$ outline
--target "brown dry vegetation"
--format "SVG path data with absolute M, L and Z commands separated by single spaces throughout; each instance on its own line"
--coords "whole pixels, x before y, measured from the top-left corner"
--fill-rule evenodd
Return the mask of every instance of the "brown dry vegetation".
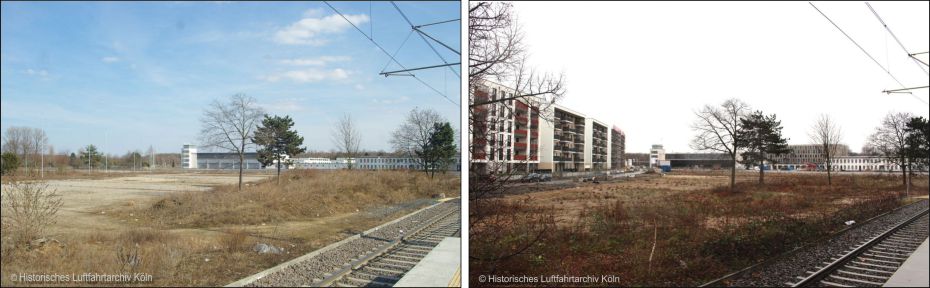
M 176 194 L 156 202 L 151 208 L 141 212 L 151 221 L 173 227 L 208 227 L 231 224 L 251 225 L 331 216 L 379 206 L 397 204 L 420 198 L 428 198 L 437 194 L 444 194 L 448 197 L 458 196 L 459 180 L 455 177 L 439 177 L 432 180 L 423 173 L 399 171 L 328 171 L 298 170 L 283 174 L 280 186 L 275 184 L 276 179 L 272 178 L 253 184 L 249 184 L 240 192 L 233 186 L 218 187 L 212 191 Z
M 399 171 L 333 171 L 327 172 L 301 170 L 284 173 L 281 185 L 276 185 L 273 178 L 251 183 L 240 192 L 235 185 L 225 185 L 206 192 L 180 192 L 132 206 L 118 205 L 103 207 L 106 216 L 126 226 L 82 232 L 60 229 L 70 232 L 50 235 L 59 242 L 37 247 L 11 244 L 4 228 L 2 264 L 2 286 L 17 286 L 23 283 L 11 281 L 11 275 L 26 274 L 145 273 L 152 276 L 152 282 L 118 283 L 31 283 L 38 286 L 93 286 L 213 286 L 224 285 L 337 241 L 353 233 L 367 229 L 426 205 L 422 199 L 442 193 L 449 197 L 458 196 L 459 182 L 457 175 L 445 175 L 431 180 L 423 173 Z M 259 242 L 286 249 L 283 254 L 258 254 L 251 250 Z
M 487 221 L 472 226 L 471 253 L 471 283 L 478 284 L 476 276 L 483 275 L 616 275 L 623 282 L 600 285 L 647 286 L 694 286 L 768 258 L 846 227 L 842 222 L 850 220 L 862 221 L 908 202 L 899 197 L 904 190 L 895 175 L 834 175 L 834 189 L 826 188 L 826 175 L 774 173 L 766 176 L 767 185 L 756 185 L 755 173 L 740 174 L 735 193 L 727 190 L 728 178 L 717 173 L 685 173 L 660 177 L 646 177 L 600 184 L 579 183 L 577 188 L 532 193 L 484 201 L 481 208 Z M 915 179 L 915 194 L 928 194 L 927 178 Z M 512 249 L 534 241 L 538 237 L 535 245 L 511 258 Z

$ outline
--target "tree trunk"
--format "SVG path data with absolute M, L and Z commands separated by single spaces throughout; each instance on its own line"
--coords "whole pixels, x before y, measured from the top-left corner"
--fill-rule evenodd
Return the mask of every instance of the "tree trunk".
M 242 189 L 244 162 L 244 138 L 241 142 L 241 145 L 239 151 L 239 168 L 238 187 L 238 191 L 241 191 Z
M 281 159 L 279 158 L 277 162 L 277 184 L 280 184 L 280 180 L 281 166 Z
M 831 167 L 832 166 L 829 162 L 831 161 L 828 161 L 827 165 L 828 181 L 828 186 L 831 186 L 832 188 L 832 184 Z
M 903 182 L 905 187 L 907 187 L 907 164 L 904 162 L 906 161 L 903 157 L 898 159 L 900 160 L 899 162 L 902 170 Z
M 731 153 L 731 159 L 732 159 L 734 163 L 731 167 L 730 192 L 734 192 L 735 183 L 735 179 L 736 161 L 736 153 L 734 152 L 735 153 Z

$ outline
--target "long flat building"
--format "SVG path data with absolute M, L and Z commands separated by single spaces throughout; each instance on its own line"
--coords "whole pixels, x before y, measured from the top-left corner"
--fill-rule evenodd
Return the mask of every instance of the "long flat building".
M 350 160 L 354 169 L 371 170 L 422 170 L 423 166 L 418 159 L 410 157 L 365 156 L 354 158 L 291 158 L 288 165 L 283 165 L 281 169 L 311 169 L 328 170 L 349 169 Z M 198 152 L 195 145 L 185 144 L 182 149 L 182 168 L 189 169 L 239 169 L 239 156 L 235 153 Z M 245 169 L 275 169 L 276 165 L 263 166 L 257 159 L 257 153 L 248 151 L 245 155 Z M 449 171 L 461 171 L 460 157 L 456 155 L 455 162 L 445 169 Z

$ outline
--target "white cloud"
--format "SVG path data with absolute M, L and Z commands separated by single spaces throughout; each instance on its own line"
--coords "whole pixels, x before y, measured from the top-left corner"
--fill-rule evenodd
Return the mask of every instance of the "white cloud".
M 349 72 L 340 68 L 328 70 L 324 69 L 311 68 L 309 69 L 288 71 L 281 73 L 268 76 L 262 78 L 267 81 L 274 82 L 281 80 L 290 80 L 296 82 L 317 82 L 327 80 L 340 80 L 348 78 Z
M 357 90 L 364 90 L 365 88 L 366 87 L 361 84 L 357 84 L 353 87 Z
M 321 57 L 309 58 L 301 58 L 289 59 L 281 60 L 280 62 L 285 65 L 302 66 L 324 66 L 328 63 L 335 62 L 341 62 L 350 61 L 352 57 L 344 56 L 319 56 Z
M 37 70 L 31 69 L 27 69 L 23 71 L 26 74 L 32 76 L 36 76 L 44 78 L 48 76 L 48 71 L 43 69 Z
M 109 56 L 101 58 L 101 62 L 102 61 L 106 63 L 112 63 L 120 61 L 121 60 L 117 57 L 113 56 Z
M 332 15 L 321 17 L 322 12 L 315 9 L 311 9 L 305 12 L 304 18 L 275 33 L 274 40 L 279 43 L 285 44 L 302 45 L 313 45 L 318 46 L 328 43 L 327 39 L 322 38 L 322 35 L 340 33 L 352 26 L 338 15 Z M 344 17 L 356 25 L 360 25 L 369 21 L 368 15 L 362 14 L 355 15 L 347 13 Z

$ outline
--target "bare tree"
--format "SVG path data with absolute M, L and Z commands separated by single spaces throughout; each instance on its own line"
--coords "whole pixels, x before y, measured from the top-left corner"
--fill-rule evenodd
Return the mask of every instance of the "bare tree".
M 357 156 L 359 149 L 361 137 L 360 133 L 356 128 L 354 122 L 349 114 L 345 114 L 336 125 L 332 133 L 332 140 L 334 144 L 348 159 L 348 169 L 353 169 L 353 159 Z
M 201 137 L 204 146 L 222 149 L 239 154 L 239 174 L 238 189 L 242 190 L 242 184 L 245 152 L 252 143 L 251 139 L 256 128 L 265 113 L 256 103 L 254 99 L 243 94 L 237 94 L 230 97 L 229 101 L 225 103 L 215 99 L 204 112 L 202 119 Z
M 528 58 L 523 40 L 524 35 L 513 11 L 511 3 L 501 2 L 471 2 L 469 12 L 469 81 L 470 107 L 474 108 L 517 99 L 536 102 L 540 113 L 551 112 L 550 106 L 560 100 L 564 95 L 566 82 L 564 73 L 559 74 L 540 72 L 528 65 Z M 518 93 L 495 99 L 477 99 L 474 94 L 485 81 L 497 82 L 513 89 Z
M 907 184 L 907 172 L 910 160 L 907 156 L 907 131 L 906 133 L 907 124 L 913 116 L 913 114 L 907 113 L 889 113 L 883 119 L 881 125 L 877 127 L 875 131 L 868 139 L 868 145 L 875 148 L 880 154 L 890 162 L 898 165 L 901 169 L 905 187 Z
M 4 138 L 3 151 L 16 153 L 21 161 L 22 166 L 28 168 L 31 162 L 30 159 L 31 154 L 35 151 L 34 132 L 33 128 L 29 127 L 24 127 L 12 126 L 7 129 Z
M 523 34 L 516 22 L 512 9 L 512 4 L 504 2 L 470 2 L 468 34 L 469 40 L 469 83 L 477 83 L 481 80 L 501 79 L 512 73 L 511 69 L 515 66 L 525 52 L 523 41 Z
M 430 144 L 430 140 L 435 124 L 447 122 L 447 120 L 434 110 L 414 108 L 408 115 L 407 118 L 392 134 L 391 145 L 398 151 L 415 158 L 418 164 L 427 172 L 429 167 L 428 158 L 425 154 L 421 157 L 417 157 L 429 148 Z
M 32 153 L 33 165 L 35 168 L 40 169 L 40 174 L 44 175 L 44 157 L 46 150 L 48 146 L 48 138 L 44 130 L 37 128 L 32 128 L 31 137 L 30 141 L 32 142 Z
M 511 129 L 510 125 L 529 125 L 530 129 L 536 130 L 539 122 L 523 120 L 527 124 L 516 124 L 515 117 L 551 122 L 554 111 L 551 106 L 565 97 L 565 74 L 539 72 L 529 65 L 523 34 L 511 3 L 501 2 L 471 2 L 469 8 L 469 108 L 468 145 L 470 161 L 469 212 L 470 239 L 481 239 L 471 247 L 487 248 L 498 245 L 504 233 L 495 233 L 496 227 L 515 227 L 507 224 L 528 224 L 533 227 L 526 231 L 526 240 L 498 249 L 490 249 L 488 253 L 471 253 L 470 258 L 481 262 L 481 266 L 493 267 L 502 260 L 525 252 L 545 235 L 546 226 L 526 215 L 506 212 L 496 213 L 497 203 L 494 198 L 503 195 L 512 188 L 511 179 L 519 169 L 511 169 L 511 165 L 523 165 L 529 171 L 528 162 L 539 155 L 526 155 L 526 160 L 516 160 L 507 155 L 509 145 L 504 145 L 503 132 Z M 489 88 L 498 84 L 506 89 Z
M 690 143 L 690 147 L 696 150 L 713 151 L 727 154 L 733 162 L 731 168 L 730 190 L 732 191 L 735 185 L 735 175 L 737 159 L 737 155 L 742 147 L 740 147 L 741 139 L 739 134 L 740 128 L 740 120 L 750 112 L 750 108 L 748 104 L 737 99 L 733 98 L 727 100 L 718 107 L 706 105 L 699 111 L 694 113 L 698 118 L 692 127 L 697 133 Z
M 822 114 L 812 127 L 812 129 L 809 134 L 810 140 L 814 143 L 820 146 L 820 148 L 825 160 L 825 164 L 828 176 L 828 185 L 832 186 L 832 161 L 842 148 L 839 143 L 842 141 L 842 133 L 841 129 L 835 121 L 828 115 Z

